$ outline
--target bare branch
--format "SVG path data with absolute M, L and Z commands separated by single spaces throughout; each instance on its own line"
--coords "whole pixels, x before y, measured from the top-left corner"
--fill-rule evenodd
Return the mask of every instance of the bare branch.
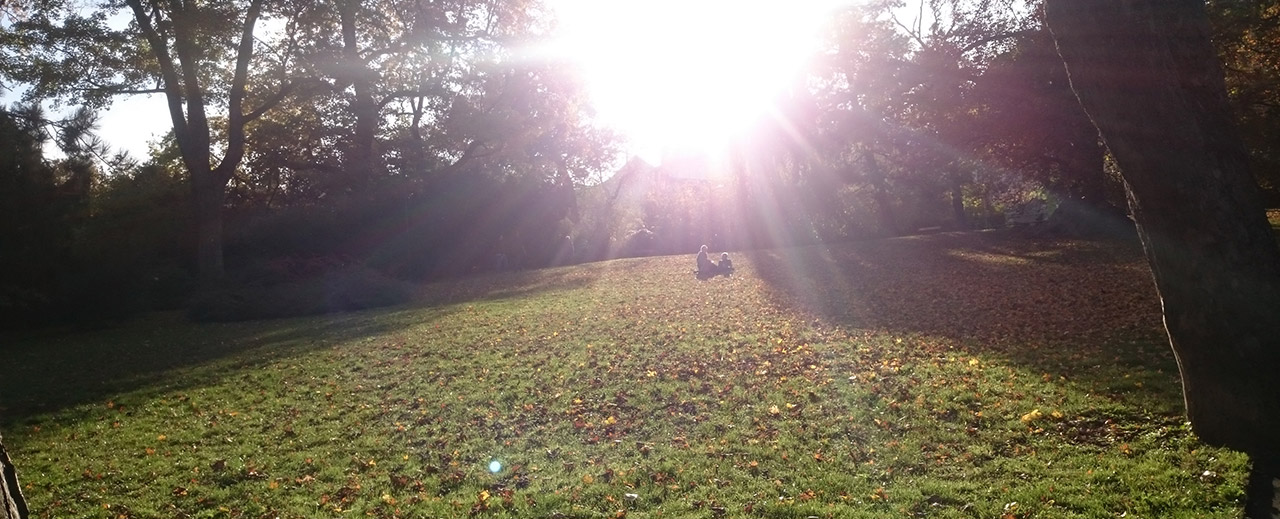
M 98 93 L 108 93 L 114 95 L 134 95 L 149 94 L 166 93 L 166 89 L 161 87 L 146 89 L 137 89 L 113 87 L 108 86 L 106 87 L 101 87 L 81 88 L 76 91 Z

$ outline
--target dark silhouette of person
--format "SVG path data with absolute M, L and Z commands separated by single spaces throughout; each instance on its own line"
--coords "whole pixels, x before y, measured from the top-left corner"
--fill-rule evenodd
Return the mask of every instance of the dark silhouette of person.
M 696 259 L 698 268 L 695 272 L 696 277 L 700 280 L 706 280 L 721 275 L 728 277 L 733 273 L 732 261 L 728 257 L 727 253 L 722 253 L 720 265 L 709 259 L 707 245 L 702 245 Z
M 727 252 L 721 253 L 721 255 L 719 264 L 717 266 L 719 270 L 727 276 L 732 273 L 734 269 L 731 261 Z
M 708 245 L 702 245 L 696 257 L 697 273 L 701 276 L 709 277 L 715 275 L 717 267 L 708 257 Z

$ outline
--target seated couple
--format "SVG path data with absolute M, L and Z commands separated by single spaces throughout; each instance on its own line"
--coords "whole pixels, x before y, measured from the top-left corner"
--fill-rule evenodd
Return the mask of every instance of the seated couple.
M 722 253 L 720 263 L 716 263 L 710 260 L 708 256 L 708 246 L 702 245 L 696 259 L 697 267 L 695 273 L 698 278 L 703 280 L 711 278 L 717 275 L 729 276 L 733 273 L 734 269 L 727 253 Z

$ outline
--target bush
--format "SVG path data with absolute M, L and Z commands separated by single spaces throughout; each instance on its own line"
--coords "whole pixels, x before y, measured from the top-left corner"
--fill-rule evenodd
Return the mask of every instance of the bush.
M 306 255 L 302 256 L 288 256 L 252 261 L 235 273 L 235 279 L 241 284 L 247 286 L 269 286 L 310 281 L 336 272 L 353 268 L 353 262 L 347 258 L 333 255 Z
M 103 256 L 97 261 L 82 260 L 60 275 L 56 303 L 60 321 L 85 326 L 96 326 L 125 319 L 151 308 L 147 268 L 141 264 L 131 264 L 126 255 Z
M 291 281 L 268 286 L 239 286 L 205 292 L 196 297 L 187 312 L 192 320 L 207 322 L 219 322 L 278 318 L 360 310 L 406 303 L 412 299 L 414 291 L 411 284 L 393 279 L 365 267 L 351 267 L 325 273 L 311 278 Z

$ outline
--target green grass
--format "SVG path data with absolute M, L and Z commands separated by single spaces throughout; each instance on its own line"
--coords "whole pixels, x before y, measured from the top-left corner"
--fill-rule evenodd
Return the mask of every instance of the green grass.
M 3 338 L 0 423 L 35 517 L 799 517 L 1237 517 L 1247 462 L 1244 456 L 1199 444 L 1184 422 L 1174 362 L 1160 334 L 1159 308 L 1138 252 L 1130 246 L 1092 242 L 1024 242 L 996 232 L 738 254 L 734 279 L 693 280 L 692 256 L 627 260 L 477 278 L 425 287 L 420 304 L 389 310 L 304 319 L 197 325 L 165 313 L 97 332 L 48 332 Z

